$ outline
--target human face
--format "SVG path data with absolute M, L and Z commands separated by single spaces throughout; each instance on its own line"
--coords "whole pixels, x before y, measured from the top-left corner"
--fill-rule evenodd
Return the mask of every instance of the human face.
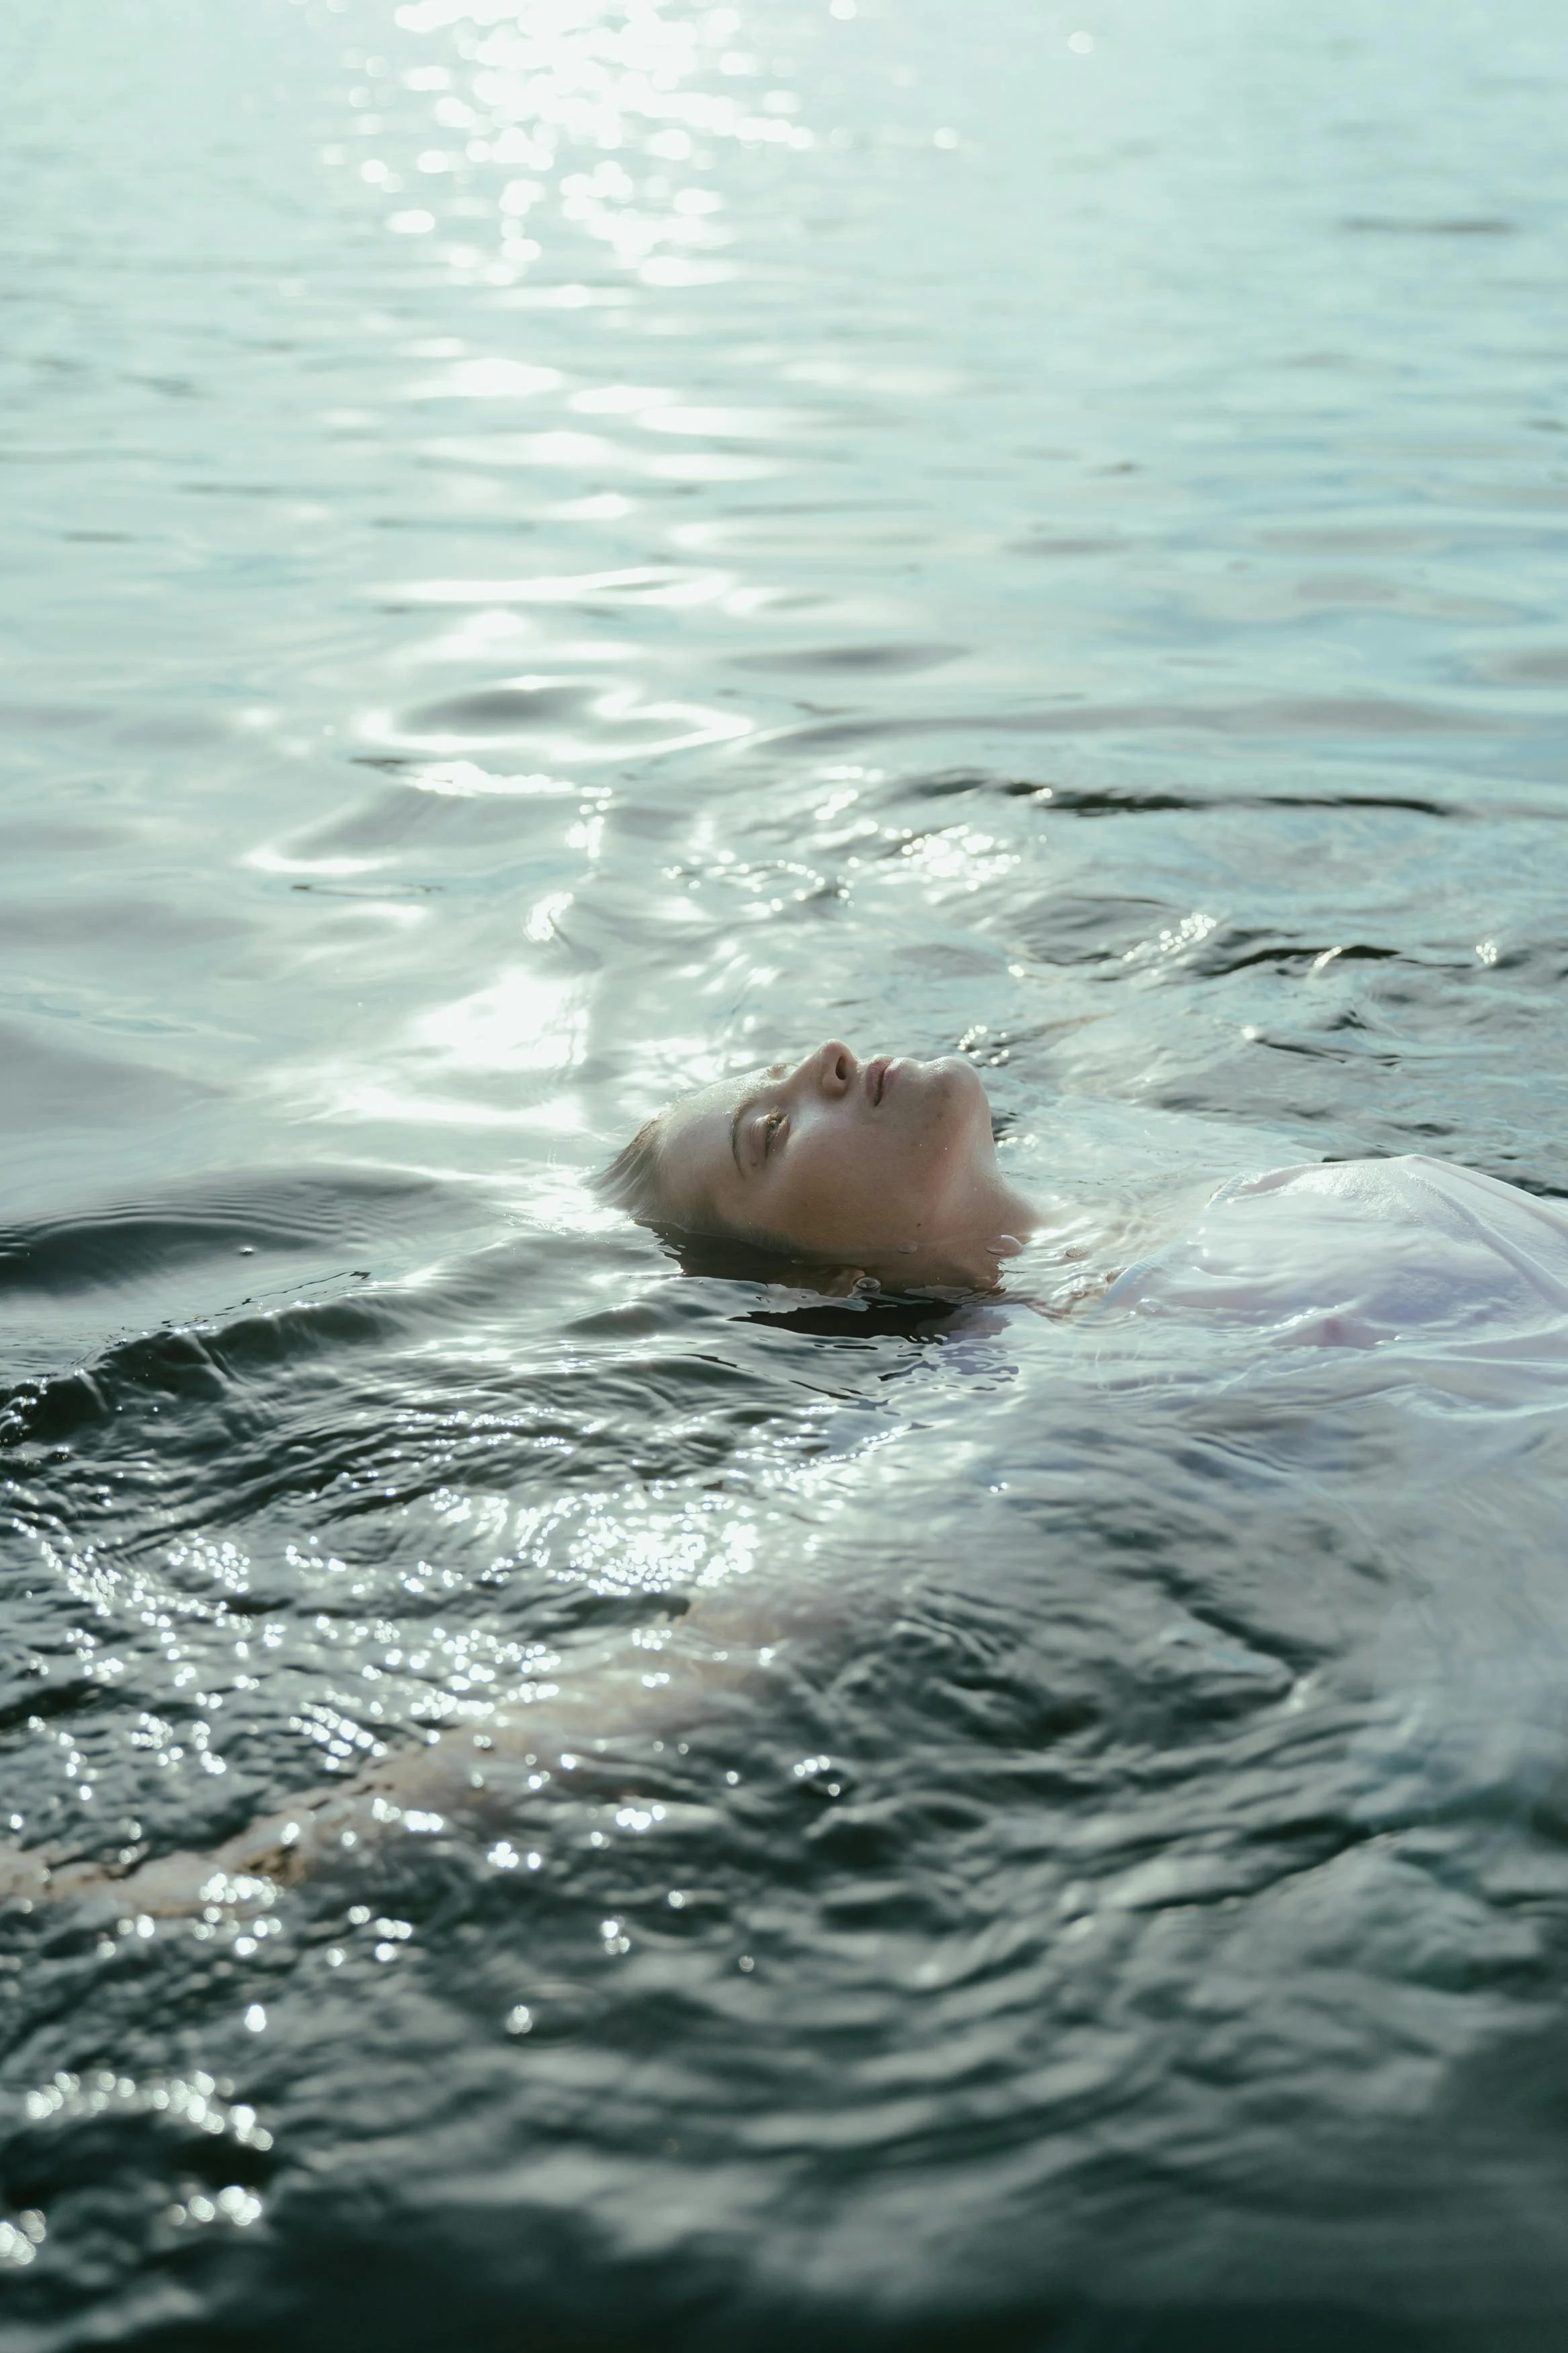
M 793 1066 L 782 1063 L 706 1089 L 673 1105 L 659 1123 L 659 1187 L 673 1221 L 690 1229 L 767 1239 L 804 1257 L 872 1268 L 939 1257 L 998 1214 L 1005 1195 L 998 1177 L 986 1095 L 973 1065 L 954 1057 L 927 1062 L 880 1055 L 864 1063 L 841 1041 L 828 1040 Z

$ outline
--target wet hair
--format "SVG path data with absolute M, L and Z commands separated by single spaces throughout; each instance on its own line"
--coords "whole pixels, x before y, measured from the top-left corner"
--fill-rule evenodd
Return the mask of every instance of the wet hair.
M 595 1190 L 614 1207 L 624 1211 L 637 1222 L 658 1227 L 669 1222 L 658 1185 L 658 1120 L 657 1116 L 647 1120 L 606 1167 L 592 1180 Z

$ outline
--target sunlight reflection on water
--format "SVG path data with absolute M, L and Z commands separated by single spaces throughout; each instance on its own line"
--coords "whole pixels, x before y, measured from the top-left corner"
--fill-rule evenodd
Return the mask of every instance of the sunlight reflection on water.
M 1207 1345 L 1001 1303 L 952 1315 L 683 1275 L 584 1180 L 668 1093 L 810 1043 L 970 1055 L 991 1088 L 1005 1162 L 1063 1218 L 1038 1294 L 1079 1303 L 1227 1176 L 1289 1161 L 1426 1151 L 1556 1192 L 1568 1091 L 1561 889 L 1565 470 L 1555 289 L 1564 53 L 1545 5 L 1067 10 L 626 0 L 266 0 L 221 19 L 192 0 L 65 0 L 0 22 L 18 197 L 7 210 L 5 855 L 0 887 L 5 1382 L 1 1389 L 0 2269 L 26 2353 L 100 2338 L 382 2347 L 541 2345 L 867 2348 L 1300 2343 L 1555 2353 L 1563 2311 L 1563 1401 L 1539 1367 L 1503 1410 Z

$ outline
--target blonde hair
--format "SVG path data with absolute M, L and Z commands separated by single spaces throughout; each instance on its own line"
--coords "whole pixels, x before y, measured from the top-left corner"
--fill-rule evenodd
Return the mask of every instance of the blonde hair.
M 643 1224 L 657 1225 L 668 1221 L 668 1213 L 660 1193 L 658 1179 L 658 1117 L 648 1119 L 607 1166 L 592 1180 L 595 1190 L 613 1206 Z

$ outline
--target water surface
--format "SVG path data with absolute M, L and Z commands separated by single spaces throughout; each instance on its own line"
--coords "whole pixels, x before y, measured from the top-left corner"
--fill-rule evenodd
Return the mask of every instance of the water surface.
M 427 1755 L 434 1791 L 276 1897 L 195 1917 L 14 1902 L 0 1920 L 0 2276 L 6 2348 L 1432 2348 L 1556 2346 L 1564 2298 L 1568 1716 L 1561 1400 L 1488 1416 L 1114 1345 L 1020 1308 L 858 1317 L 678 1270 L 582 1180 L 672 1090 L 814 1042 L 973 1056 L 991 1087 L 1012 1172 L 1055 1199 L 1149 1219 L 1243 1167 L 1416 1149 L 1559 1191 L 1568 1066 L 1562 783 L 1567 724 L 1563 47 L 1545 0 L 1415 5 L 798 4 L 19 0 L 5 16 L 3 747 L 0 1822 L 23 1847 L 124 1865 L 217 1842 L 327 1782 Z

